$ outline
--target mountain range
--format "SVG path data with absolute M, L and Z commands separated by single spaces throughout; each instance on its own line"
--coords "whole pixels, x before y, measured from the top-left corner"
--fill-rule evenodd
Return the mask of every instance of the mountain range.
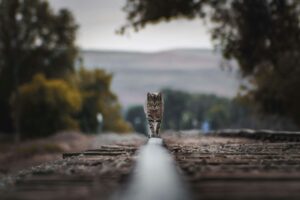
M 163 88 L 169 88 L 187 91 L 193 93 L 206 93 L 215 94 L 220 96 L 233 97 L 237 93 L 239 82 L 237 71 L 237 67 L 234 62 L 230 62 L 231 70 L 226 69 L 222 69 L 223 62 L 220 53 L 204 49 L 174 49 L 148 53 L 142 52 L 110 51 L 106 50 L 82 50 L 81 53 L 85 66 L 90 69 L 95 68 L 101 68 L 106 70 L 114 75 L 112 85 L 112 90 L 117 94 L 122 105 L 125 107 L 136 104 L 143 104 L 145 101 L 145 96 L 148 91 L 158 91 Z

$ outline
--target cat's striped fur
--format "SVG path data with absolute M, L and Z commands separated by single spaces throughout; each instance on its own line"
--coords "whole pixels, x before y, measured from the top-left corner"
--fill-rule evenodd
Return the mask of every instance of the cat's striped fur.
M 146 111 L 146 115 L 147 117 L 150 130 L 151 133 L 148 135 L 151 137 L 159 137 L 160 126 L 162 121 L 163 113 L 163 98 L 161 93 L 147 93 Z

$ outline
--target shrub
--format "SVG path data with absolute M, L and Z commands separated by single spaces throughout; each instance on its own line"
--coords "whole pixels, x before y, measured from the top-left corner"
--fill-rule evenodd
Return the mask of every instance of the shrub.
M 103 117 L 103 130 L 107 131 L 120 132 L 118 133 L 128 132 L 132 130 L 130 126 L 123 118 L 121 114 L 121 107 L 119 103 L 116 95 L 111 91 L 111 87 L 112 75 L 101 69 L 87 70 L 81 67 L 77 74 L 77 81 L 82 97 L 82 109 L 78 116 L 79 118 L 81 129 L 86 132 L 96 132 L 98 127 L 97 114 L 101 113 Z
M 61 130 L 71 129 L 75 129 L 79 128 L 78 124 L 74 116 L 81 108 L 81 97 L 79 91 L 68 84 L 65 81 L 56 79 L 48 80 L 41 74 L 39 74 L 34 76 L 32 81 L 19 87 L 19 105 L 16 105 L 16 96 L 12 97 L 12 102 L 14 110 L 14 116 L 19 116 L 19 121 L 21 136 L 23 137 L 32 137 L 47 136 Z

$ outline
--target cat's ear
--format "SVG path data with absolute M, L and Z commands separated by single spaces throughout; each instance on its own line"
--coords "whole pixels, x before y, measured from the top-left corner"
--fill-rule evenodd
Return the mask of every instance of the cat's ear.
M 162 98 L 162 93 L 160 91 L 158 94 L 158 99 L 161 100 Z
M 148 101 L 151 97 L 151 95 L 148 91 L 147 96 Z

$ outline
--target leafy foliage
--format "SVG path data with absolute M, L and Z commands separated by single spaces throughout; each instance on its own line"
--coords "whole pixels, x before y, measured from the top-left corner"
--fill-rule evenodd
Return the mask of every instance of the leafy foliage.
M 47 136 L 60 130 L 71 129 L 78 129 L 79 127 L 74 115 L 81 110 L 81 97 L 79 91 L 71 86 L 63 80 L 56 79 L 48 80 L 41 74 L 37 74 L 32 81 L 21 86 L 19 90 L 20 91 L 19 100 L 19 105 L 15 105 L 14 107 L 19 109 L 14 111 L 14 114 L 20 116 L 20 127 L 22 131 L 22 137 L 34 137 Z M 16 103 L 16 96 L 12 101 L 13 104 Z
M 202 123 L 206 121 L 210 123 L 211 129 L 244 128 L 265 129 L 283 130 L 281 129 L 290 130 L 297 130 L 296 126 L 287 119 L 269 115 L 259 115 L 253 111 L 253 109 L 243 102 L 236 99 L 230 99 L 208 94 L 193 94 L 181 91 L 166 89 L 162 90 L 164 101 L 164 116 L 162 125 L 164 130 L 169 129 L 177 130 L 188 129 L 201 129 Z M 132 124 L 135 130 L 139 130 L 141 124 L 147 123 L 145 117 L 144 111 L 142 106 L 134 106 L 127 111 L 127 118 Z M 145 120 L 138 124 L 134 122 L 136 118 Z
M 145 134 L 146 136 L 147 132 L 147 125 L 146 118 L 143 106 L 142 106 L 136 105 L 138 106 L 133 106 L 129 108 L 126 114 L 126 120 L 131 123 L 136 132 Z
M 180 91 L 166 89 L 162 91 L 164 96 L 165 108 L 163 126 L 166 129 L 173 129 L 178 130 L 183 129 L 200 128 L 202 123 L 205 121 L 209 121 L 213 129 L 227 128 L 232 127 L 238 123 L 238 119 L 247 117 L 250 113 L 245 108 L 237 103 L 226 98 L 219 97 L 215 95 L 201 94 L 192 94 Z
M 130 130 L 130 126 L 122 118 L 117 98 L 110 90 L 112 75 L 108 74 L 102 70 L 89 71 L 82 69 L 75 73 L 75 62 L 78 57 L 78 51 L 75 45 L 76 33 L 78 27 L 71 13 L 67 10 L 63 9 L 56 13 L 50 8 L 48 1 L 38 0 L 0 0 L 0 132 L 16 132 L 18 136 L 21 131 L 23 137 L 40 136 L 45 136 L 63 129 L 81 128 L 85 131 L 94 132 L 98 124 L 96 117 L 97 113 L 102 113 L 104 120 L 104 130 L 108 131 L 125 132 Z M 13 94 L 13 102 L 11 106 L 9 101 Z M 14 110 L 14 124 L 11 114 Z
M 77 77 L 78 85 L 82 94 L 83 100 L 83 106 L 81 111 L 79 115 L 80 123 L 82 130 L 88 132 L 96 132 L 98 126 L 97 117 L 98 112 L 102 114 L 104 119 L 104 123 L 103 127 L 104 131 L 127 132 L 131 130 L 131 128 L 128 123 L 125 122 L 120 112 L 121 108 L 117 98 L 115 94 L 113 94 L 110 88 L 111 85 L 112 75 L 107 73 L 104 70 L 98 69 L 91 71 L 82 68 L 78 71 Z
M 12 103 L 14 110 L 14 116 L 19 116 L 21 134 L 23 138 L 48 136 L 62 130 L 75 129 L 80 129 L 86 132 L 96 132 L 98 127 L 97 114 L 102 113 L 104 120 L 104 131 L 127 132 L 131 130 L 130 126 L 125 122 L 120 113 L 120 106 L 115 95 L 111 92 L 110 87 L 112 75 L 107 73 L 103 70 L 98 69 L 91 71 L 81 68 L 74 76 L 76 83 L 72 85 L 68 82 L 61 79 L 46 79 L 43 74 L 39 74 L 35 75 L 32 81 L 19 87 L 19 96 L 13 95 Z
M 61 10 L 57 13 L 54 13 L 47 1 L 35 0 L 1 0 L 0 3 L 0 92 L 0 131 L 13 132 L 13 125 L 10 113 L 11 109 L 9 105 L 9 100 L 12 93 L 16 91 L 19 86 L 27 82 L 31 81 L 32 77 L 37 73 L 43 73 L 48 78 L 64 78 L 68 77 L 70 73 L 74 71 L 74 64 L 77 53 L 77 49 L 74 42 L 76 34 L 77 26 L 71 13 L 67 10 Z
M 162 21 L 169 21 L 178 18 L 201 18 L 208 21 L 212 24 L 211 36 L 217 48 L 222 50 L 224 58 L 237 60 L 240 68 L 241 75 L 247 80 L 246 84 L 242 85 L 240 97 L 249 102 L 254 103 L 259 110 L 268 113 L 288 117 L 292 119 L 300 126 L 300 96 L 297 92 L 300 86 L 300 70 L 299 66 L 300 62 L 300 2 L 297 0 L 288 1 L 284 0 L 204 0 L 197 1 L 191 0 L 168 0 L 164 1 L 156 0 L 128 0 L 124 9 L 127 14 L 128 23 L 123 26 L 120 30 L 121 33 L 132 26 L 136 31 L 151 23 L 156 23 Z

